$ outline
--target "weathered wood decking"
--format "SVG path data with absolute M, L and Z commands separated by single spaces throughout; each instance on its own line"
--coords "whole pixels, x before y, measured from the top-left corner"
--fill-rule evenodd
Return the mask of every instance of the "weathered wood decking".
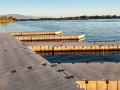
M 0 90 L 77 90 L 77 88 L 74 80 L 65 78 L 69 75 L 67 75 L 63 73 L 58 72 L 59 68 L 53 67 L 53 65 L 51 64 L 46 60 L 42 57 L 38 55 L 30 50 L 24 45 L 19 41 L 18 41 L 10 35 L 9 34 L 1 33 L 0 36 Z

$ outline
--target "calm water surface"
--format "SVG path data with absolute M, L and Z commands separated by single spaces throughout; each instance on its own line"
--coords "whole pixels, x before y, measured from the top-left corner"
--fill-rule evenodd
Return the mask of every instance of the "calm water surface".
M 15 32 L 32 31 L 63 31 L 63 34 L 68 35 L 76 35 L 85 34 L 86 36 L 85 42 L 86 41 L 120 41 L 120 19 L 104 19 L 100 20 L 99 19 L 95 20 L 73 20 L 55 21 L 30 21 L 18 22 L 6 25 L 0 26 L 0 32 Z M 45 58 L 49 60 L 50 61 L 59 62 L 64 60 L 65 62 L 72 61 L 74 60 L 75 62 L 88 61 L 120 61 L 120 54 L 111 54 L 107 55 L 72 55 L 54 56 L 46 56 Z

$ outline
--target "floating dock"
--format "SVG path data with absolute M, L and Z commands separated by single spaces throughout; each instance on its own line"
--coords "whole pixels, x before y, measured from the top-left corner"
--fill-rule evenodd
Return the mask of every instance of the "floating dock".
M 105 63 L 73 63 L 75 64 L 67 63 L 63 63 L 58 65 L 63 68 L 65 68 L 63 69 L 69 71 L 67 72 L 74 74 L 72 75 L 76 77 L 76 83 L 80 85 L 80 88 L 84 88 L 86 90 L 120 90 L 120 65 L 119 61 L 118 63 L 113 63 L 107 62 Z
M 57 31 L 51 32 L 45 31 L 47 32 L 14 32 L 10 33 L 11 35 L 16 36 L 24 36 L 37 35 L 58 35 L 62 34 L 62 31 Z
M 80 42 L 71 42 L 57 43 L 53 43 L 47 42 L 41 43 L 37 42 L 39 43 L 35 42 L 37 43 L 26 43 L 27 46 L 34 51 L 115 51 L 120 50 L 120 42 L 88 42 L 82 41 Z
M 25 43 L 20 41 L 15 38 L 19 34 L 11 34 L 13 35 L 6 33 L 0 33 L 0 90 L 120 90 L 120 63 L 118 62 L 111 63 L 109 62 L 103 63 L 105 62 L 99 63 L 63 63 L 59 64 L 55 63 L 51 63 L 35 52 L 33 51 L 50 51 L 54 52 L 61 51 L 100 51 L 111 51 L 115 50 L 120 51 L 120 42 L 82 42 L 59 42 L 61 43 L 55 42 L 56 43 L 49 42 L 31 43 L 29 42 Z M 24 35 L 28 35 L 26 34 L 22 34 Z
M 58 69 L 57 66 L 50 63 L 45 59 L 39 55 L 38 55 L 34 52 L 33 52 L 24 45 L 19 41 L 9 34 L 4 33 L 0 33 L 0 90 L 78 90 L 77 85 L 73 79 L 69 79 L 65 78 L 70 76 L 67 74 L 61 73 L 57 71 L 59 71 L 59 67 Z
M 71 35 L 63 35 L 65 36 L 61 35 L 63 36 L 59 35 L 43 35 L 39 36 L 22 36 L 16 37 L 17 40 L 24 41 L 41 41 L 50 40 L 48 41 L 53 40 L 79 40 L 85 38 L 85 35 L 77 35 L 79 36 L 73 35 L 75 36 Z

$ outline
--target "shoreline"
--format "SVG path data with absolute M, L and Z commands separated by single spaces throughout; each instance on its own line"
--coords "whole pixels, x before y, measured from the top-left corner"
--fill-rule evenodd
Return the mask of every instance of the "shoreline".
M 1 17 L 0 18 L 0 22 L 1 26 L 3 24 L 13 23 L 16 22 L 16 19 L 10 16 L 11 17 L 3 16 Z
M 99 15 L 94 16 L 90 16 L 84 15 L 85 16 L 81 16 L 69 17 L 62 17 L 56 18 L 52 17 L 38 18 L 36 19 L 32 18 L 22 19 L 18 19 L 16 18 L 17 21 L 37 21 L 50 20 L 58 20 L 56 21 L 65 20 L 85 20 L 98 19 L 120 19 L 120 16 L 112 15 L 114 16 L 109 15 L 97 16 Z
M 72 20 L 70 21 L 75 20 L 103 20 L 105 19 L 63 19 L 59 20 L 49 19 L 40 20 L 36 19 L 20 19 L 15 21 L 67 21 L 67 20 L 69 21 Z M 120 18 L 112 18 L 111 20 L 120 19 Z M 110 20 L 110 19 L 106 19 L 106 20 Z

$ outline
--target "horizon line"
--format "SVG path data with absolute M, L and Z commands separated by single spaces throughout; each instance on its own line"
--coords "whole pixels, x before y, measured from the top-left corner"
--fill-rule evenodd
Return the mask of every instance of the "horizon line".
M 118 16 L 120 16 L 120 15 L 114 14 L 104 14 L 100 15 L 102 14 L 89 15 L 85 14 L 86 15 L 80 15 L 68 16 L 44 16 L 36 15 L 32 15 L 28 14 L 30 15 L 22 14 L 0 14 L 0 16 L 15 15 L 19 15 L 28 16 L 38 17 L 42 17 L 53 18 L 61 18 L 70 17 L 74 17 L 87 16 L 115 16 L 113 15 Z

